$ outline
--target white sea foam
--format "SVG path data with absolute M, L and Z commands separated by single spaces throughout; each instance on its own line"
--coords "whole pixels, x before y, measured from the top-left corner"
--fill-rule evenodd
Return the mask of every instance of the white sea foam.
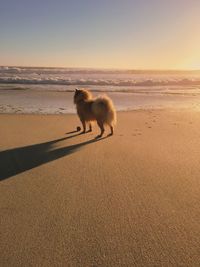
M 46 84 L 53 85 L 51 84 L 62 85 L 78 85 L 83 86 L 87 85 L 106 86 L 145 86 L 149 87 L 156 86 L 171 86 L 178 85 L 187 86 L 200 85 L 200 71 L 187 72 L 187 71 L 182 72 L 178 71 L 174 72 L 170 71 L 161 72 L 151 71 L 142 71 L 120 70 L 107 70 L 85 69 L 56 68 L 34 68 L 30 67 L 26 68 L 20 67 L 6 67 L 2 66 L 4 67 L 0 67 L 0 83 L 33 84 Z
M 102 86 L 144 86 L 148 87 L 157 86 L 177 86 L 175 85 L 182 86 L 200 86 L 200 78 L 198 79 L 186 79 L 188 78 L 180 79 L 165 79 L 161 80 L 153 79 L 146 79 L 139 81 L 132 79 L 134 80 L 123 80 L 91 79 L 82 79 L 84 78 L 77 79 L 65 78 L 54 77 L 56 78 L 51 77 L 47 78 L 47 77 L 42 78 L 38 77 L 28 77 L 28 78 L 17 76 L 13 76 L 11 77 L 0 77 L 0 83 L 9 84 L 33 84 L 66 85 L 70 85 L 85 86 L 89 85 Z

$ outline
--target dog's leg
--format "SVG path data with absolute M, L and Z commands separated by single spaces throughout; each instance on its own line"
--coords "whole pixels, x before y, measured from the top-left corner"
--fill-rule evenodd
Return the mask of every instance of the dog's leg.
M 86 131 L 86 122 L 83 120 L 81 120 L 82 126 L 83 126 L 83 130 L 82 133 L 85 133 Z
M 105 130 L 104 127 L 103 123 L 101 121 L 97 121 L 97 123 L 99 127 L 101 130 L 100 136 L 99 134 L 97 137 L 98 138 L 102 137 L 102 136 Z
M 109 135 L 109 136 L 113 135 L 114 131 L 113 130 L 113 126 L 110 125 L 110 131 L 111 131 Z
M 92 132 L 92 125 L 93 124 L 89 123 L 89 131 L 87 132 Z

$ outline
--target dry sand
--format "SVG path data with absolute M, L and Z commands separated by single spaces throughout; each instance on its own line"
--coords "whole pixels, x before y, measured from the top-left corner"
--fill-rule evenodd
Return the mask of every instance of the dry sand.
M 200 266 L 200 260 L 200 113 L 190 111 L 160 111 L 146 111 L 124 112 L 118 113 L 118 125 L 114 136 L 97 140 L 93 139 L 98 131 L 96 126 L 94 132 L 81 135 L 75 133 L 67 134 L 79 125 L 76 115 L 0 115 L 0 138 L 1 142 L 0 149 L 0 196 L 1 228 L 0 243 L 1 249 L 0 266 L 141 266 Z

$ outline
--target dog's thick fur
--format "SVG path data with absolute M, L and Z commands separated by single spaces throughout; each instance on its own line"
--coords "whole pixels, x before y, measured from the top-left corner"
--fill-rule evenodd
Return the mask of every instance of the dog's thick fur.
M 86 123 L 89 122 L 89 131 L 92 131 L 92 128 L 91 121 L 97 121 L 97 123 L 101 131 L 100 135 L 98 137 L 102 136 L 104 132 L 104 124 L 105 126 L 107 124 L 110 128 L 110 135 L 114 134 L 113 133 L 113 128 L 116 123 L 116 113 L 112 100 L 107 96 L 100 96 L 96 98 L 93 98 L 91 93 L 88 91 L 84 89 L 77 89 L 75 90 L 74 99 L 74 103 L 76 104 L 77 112 L 78 115 L 83 126 L 83 133 L 87 132 L 86 131 Z

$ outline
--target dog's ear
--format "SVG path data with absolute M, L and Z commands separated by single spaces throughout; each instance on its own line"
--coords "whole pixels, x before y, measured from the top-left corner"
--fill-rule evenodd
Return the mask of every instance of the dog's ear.
M 79 91 L 78 88 L 75 88 L 75 92 Z

